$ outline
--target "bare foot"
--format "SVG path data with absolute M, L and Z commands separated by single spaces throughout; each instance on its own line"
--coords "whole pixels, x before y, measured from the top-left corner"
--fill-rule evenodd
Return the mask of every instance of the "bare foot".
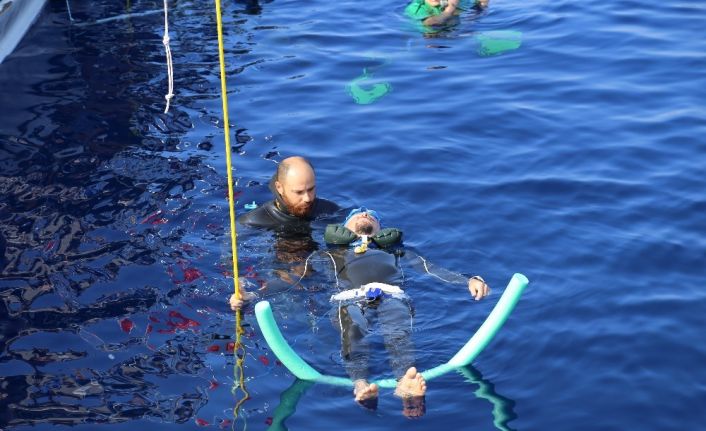
M 373 410 L 377 408 L 378 395 L 379 389 L 378 385 L 374 383 L 370 384 L 365 380 L 356 380 L 354 386 L 354 391 L 355 401 L 366 409 Z
M 410 367 L 402 378 L 398 382 L 395 392 L 395 396 L 402 397 L 423 396 L 426 391 L 426 383 L 421 373 L 418 373 L 415 367 Z
M 423 416 L 426 410 L 425 403 L 426 382 L 421 373 L 418 373 L 415 367 L 410 367 L 405 374 L 399 381 L 395 391 L 395 395 L 403 399 L 403 414 L 409 418 L 417 418 Z

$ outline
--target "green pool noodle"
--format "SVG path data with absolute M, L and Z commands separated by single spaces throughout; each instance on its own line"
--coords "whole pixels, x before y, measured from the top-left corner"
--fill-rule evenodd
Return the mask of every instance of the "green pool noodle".
M 519 48 L 522 42 L 522 33 L 518 31 L 508 30 L 499 30 L 493 31 L 480 32 L 474 36 L 478 44 L 478 49 L 477 51 L 480 56 L 491 56 L 496 55 Z
M 499 330 L 512 312 L 520 297 L 529 282 L 523 274 L 515 273 L 498 302 L 480 327 L 464 346 L 447 362 L 422 372 L 425 379 L 430 380 L 469 364 L 478 356 Z M 299 379 L 334 385 L 352 387 L 353 383 L 349 378 L 322 374 L 313 368 L 297 354 L 285 340 L 275 321 L 270 304 L 266 301 L 259 301 L 255 307 L 255 312 L 258 323 L 266 341 L 275 355 L 290 372 Z M 394 388 L 398 384 L 394 378 L 373 381 L 383 388 Z

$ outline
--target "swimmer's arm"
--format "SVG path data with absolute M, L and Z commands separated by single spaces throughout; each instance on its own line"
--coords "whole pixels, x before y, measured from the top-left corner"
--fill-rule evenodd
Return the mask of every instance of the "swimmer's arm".
M 322 252 L 318 251 L 313 251 L 307 258 L 304 263 L 298 263 L 292 266 L 289 270 L 283 269 L 273 269 L 274 277 L 268 277 L 257 290 L 270 293 L 288 290 L 299 285 L 305 277 L 312 275 L 315 271 L 313 268 L 316 258 L 322 256 Z M 258 298 L 255 292 L 246 290 L 242 285 L 254 285 L 246 280 L 240 283 L 241 279 L 238 279 L 238 286 L 240 293 L 238 298 L 234 292 L 229 298 L 229 303 L 233 311 L 242 308 L 246 303 Z
M 413 267 L 421 272 L 426 273 L 442 281 L 453 284 L 467 284 L 470 294 L 475 300 L 479 300 L 488 295 L 490 288 L 483 278 L 479 275 L 475 275 L 469 278 L 462 274 L 454 272 L 445 268 L 430 262 L 414 251 L 407 249 L 402 257 L 406 261 L 410 263 Z
M 304 262 L 300 262 L 287 269 L 275 269 L 272 271 L 276 276 L 273 282 L 267 282 L 266 287 L 275 286 L 275 290 L 290 289 L 299 286 L 305 288 L 304 284 L 306 279 L 318 274 L 337 280 L 343 266 L 343 257 L 342 250 L 332 249 L 334 250 L 317 250 L 310 253 Z
M 284 268 L 274 269 L 273 272 L 277 278 L 293 287 L 297 286 L 306 278 L 311 276 L 317 272 L 313 265 L 322 258 L 328 259 L 326 252 L 315 250 L 308 255 L 304 261 L 288 262 L 291 263 L 290 268 Z
M 407 248 L 404 252 L 403 259 L 419 272 L 428 274 L 444 282 L 454 284 L 465 284 L 468 278 L 462 274 L 454 272 L 431 262 L 414 251 Z
M 432 16 L 427 18 L 423 20 L 423 24 L 428 26 L 441 25 L 445 24 L 446 22 L 457 14 L 459 0 L 449 0 L 447 7 L 443 10 L 441 14 Z

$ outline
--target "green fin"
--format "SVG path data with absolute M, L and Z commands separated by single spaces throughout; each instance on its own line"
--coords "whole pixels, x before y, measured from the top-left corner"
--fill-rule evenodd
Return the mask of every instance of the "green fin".
M 354 79 L 346 86 L 349 93 L 357 104 L 369 104 L 373 103 L 388 93 L 392 88 L 389 83 L 378 83 L 367 89 L 361 87 L 359 83 L 362 81 L 369 79 L 370 75 L 368 74 L 367 69 L 364 69 L 363 73 L 364 74 Z
M 501 54 L 508 51 L 514 50 L 520 47 L 522 43 L 522 33 L 518 31 L 508 30 L 499 30 L 495 31 L 480 32 L 475 36 L 479 44 L 477 52 L 481 56 L 491 56 Z

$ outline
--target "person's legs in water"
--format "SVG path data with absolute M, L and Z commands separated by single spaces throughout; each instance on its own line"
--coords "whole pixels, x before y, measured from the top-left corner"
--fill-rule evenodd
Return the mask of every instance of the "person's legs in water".
M 341 332 L 341 355 L 347 372 L 354 383 L 354 400 L 367 409 L 377 409 L 379 385 L 368 383 L 368 376 L 369 345 L 366 338 L 368 334 L 368 323 L 361 307 L 355 304 L 337 308 L 338 312 L 334 314 L 334 323 Z
M 378 307 L 378 319 L 385 344 L 390 356 L 390 362 L 398 383 L 394 394 L 403 400 L 403 414 L 410 418 L 421 417 L 425 412 L 425 401 L 426 383 L 423 377 L 414 366 L 414 348 L 411 338 L 411 318 L 412 314 L 409 302 L 394 298 L 384 298 Z

